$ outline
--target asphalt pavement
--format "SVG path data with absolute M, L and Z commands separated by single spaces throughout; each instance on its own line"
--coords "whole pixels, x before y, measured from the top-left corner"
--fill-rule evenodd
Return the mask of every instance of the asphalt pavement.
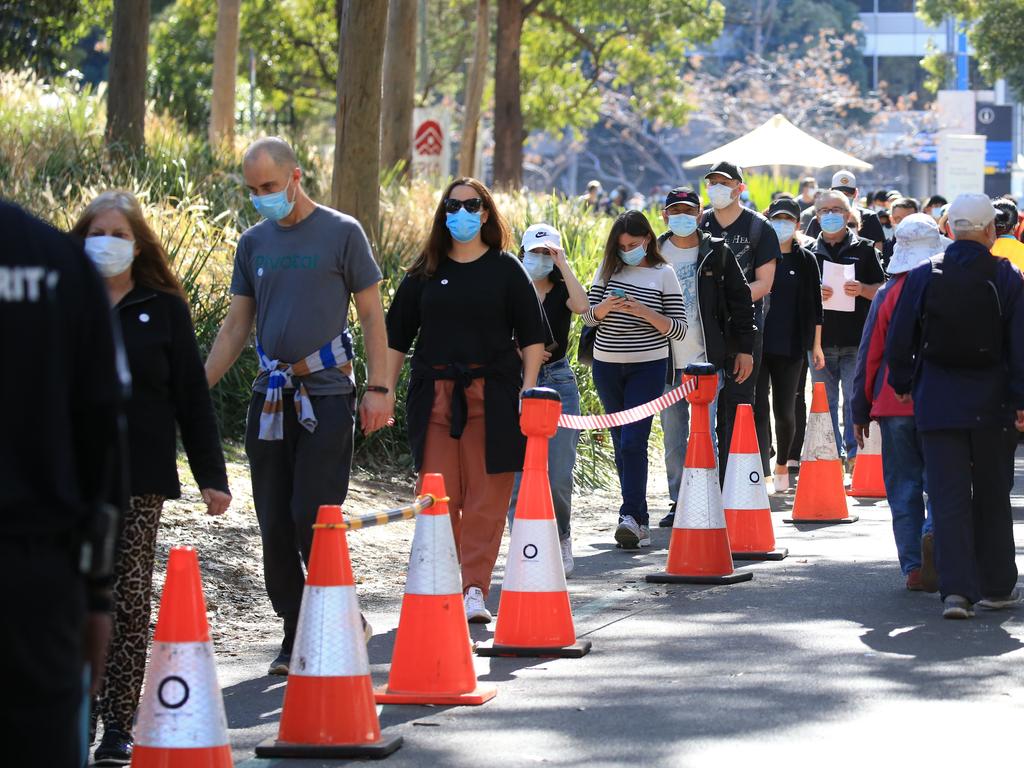
M 717 587 L 646 584 L 644 575 L 663 569 L 670 531 L 655 529 L 653 547 L 635 553 L 616 550 L 609 534 L 576 541 L 577 569 L 569 583 L 578 634 L 592 641 L 594 650 L 582 659 L 475 659 L 479 679 L 497 685 L 498 697 L 479 707 L 379 706 L 384 732 L 403 735 L 405 745 L 382 764 L 397 766 L 721 766 L 727 764 L 806 766 L 923 766 L 1021 764 L 1018 728 L 1024 713 L 1024 607 L 999 613 L 980 610 L 971 621 L 943 621 L 938 595 L 907 592 L 897 562 L 886 502 L 849 500 L 859 523 L 818 527 L 783 524 L 793 494 L 772 500 L 777 542 L 791 551 L 784 561 L 737 565 L 754 573 L 752 582 Z M 355 761 L 255 760 L 254 745 L 277 732 L 285 680 L 262 674 L 277 649 L 269 644 L 262 655 L 218 660 L 236 766 L 342 766 Z M 398 613 L 368 615 L 377 632 L 368 646 L 375 684 L 385 684 Z M 1024 567 L 1024 454 L 1018 454 L 1014 515 L 1019 567 Z M 471 628 L 475 640 L 490 639 L 494 624 Z M 497 607 L 501 571 L 488 603 Z

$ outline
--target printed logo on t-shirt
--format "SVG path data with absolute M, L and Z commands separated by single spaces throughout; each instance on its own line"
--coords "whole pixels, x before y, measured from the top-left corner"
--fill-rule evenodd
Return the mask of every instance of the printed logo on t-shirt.
M 316 269 L 319 261 L 319 255 L 286 254 L 288 255 L 271 256 L 259 255 L 254 258 L 253 263 L 257 270 L 257 275 L 262 275 L 263 269 L 267 268 L 271 270 L 310 269 Z

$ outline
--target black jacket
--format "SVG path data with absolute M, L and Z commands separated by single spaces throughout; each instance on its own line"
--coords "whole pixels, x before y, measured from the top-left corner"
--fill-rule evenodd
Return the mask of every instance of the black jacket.
M 116 306 L 132 379 L 131 397 L 126 408 L 130 451 L 130 486 L 132 495 L 156 494 L 168 498 L 179 498 L 180 492 L 176 461 L 176 425 L 180 428 L 182 440 L 194 478 L 199 487 L 228 491 L 225 463 L 211 399 L 187 304 L 179 296 L 137 285 Z
M 697 230 L 700 237 L 698 252 L 697 288 L 699 319 L 703 332 L 708 362 L 719 368 L 725 367 L 728 358 L 738 353 L 752 354 L 757 329 L 753 322 L 754 312 L 749 285 L 732 251 L 723 239 L 714 237 L 702 230 Z M 670 237 L 672 233 L 665 233 L 659 237 L 659 245 Z
M 823 323 L 824 318 L 821 291 L 821 274 L 816 256 L 810 249 L 793 242 L 793 254 L 800 254 L 798 262 L 800 266 L 798 296 L 798 319 L 804 350 L 809 351 L 813 350 L 816 326 Z

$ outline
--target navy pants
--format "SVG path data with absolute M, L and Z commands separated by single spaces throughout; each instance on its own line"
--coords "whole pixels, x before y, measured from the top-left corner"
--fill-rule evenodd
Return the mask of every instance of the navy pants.
M 920 431 L 927 473 L 926 482 L 934 519 L 935 551 L 941 596 L 960 595 L 975 603 L 981 598 L 1007 595 L 1014 587 L 1017 579 L 1010 499 L 1013 477 L 1017 431 L 1009 427 L 998 428 Z

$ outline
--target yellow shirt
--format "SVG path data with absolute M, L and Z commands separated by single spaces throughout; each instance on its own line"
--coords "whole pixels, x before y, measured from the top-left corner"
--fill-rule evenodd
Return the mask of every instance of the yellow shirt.
M 991 250 L 992 254 L 1009 260 L 1024 273 L 1024 243 L 1022 243 L 1011 236 L 1000 236 Z

